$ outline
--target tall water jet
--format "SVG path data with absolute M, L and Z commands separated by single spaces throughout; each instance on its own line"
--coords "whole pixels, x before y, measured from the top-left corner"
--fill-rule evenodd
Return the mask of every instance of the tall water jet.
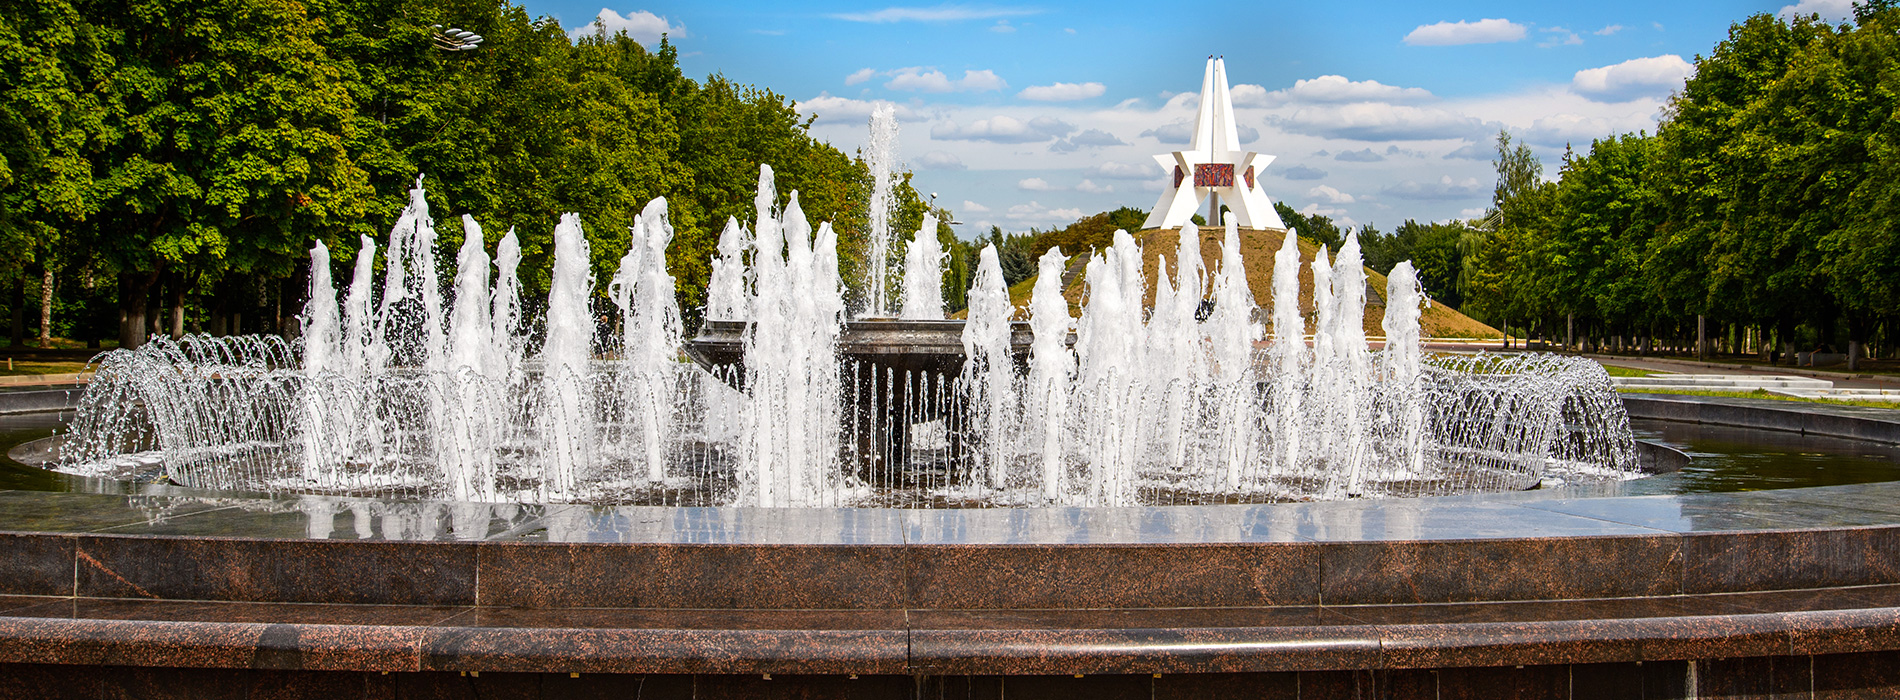
M 589 264 L 589 248 L 577 214 L 563 214 L 554 232 L 555 251 L 546 319 L 546 337 L 541 356 L 543 367 L 543 394 L 547 404 L 540 426 L 546 436 L 544 489 L 556 499 L 571 498 L 586 467 L 591 464 L 595 441 L 589 361 L 594 325 L 588 302 L 593 287 Z
M 880 102 L 872 111 L 869 126 L 869 138 L 864 150 L 864 156 L 871 181 L 871 191 L 868 203 L 868 232 L 870 251 L 865 267 L 867 300 L 863 316 L 884 317 L 889 316 L 890 290 L 888 286 L 893 214 L 896 208 L 894 195 L 897 183 L 895 162 L 897 133 L 898 129 L 894 105 Z
M 1422 441 L 1424 389 L 1421 385 L 1420 318 L 1423 293 L 1412 261 L 1399 262 L 1388 274 L 1386 310 L 1382 325 L 1386 338 L 1385 350 L 1381 353 L 1383 375 L 1382 392 L 1397 424 L 1394 454 L 1388 456 L 1404 467 L 1406 477 L 1416 478 L 1424 473 Z
M 352 279 L 343 308 L 344 327 L 342 343 L 341 374 L 358 381 L 368 373 L 371 362 L 371 344 L 373 340 L 372 316 L 374 263 L 377 249 L 374 239 L 362 234 L 354 266 Z
M 489 500 L 493 498 L 493 456 L 497 417 L 490 408 L 489 385 L 481 377 L 493 346 L 492 308 L 489 287 L 489 260 L 483 248 L 484 238 L 480 227 L 471 216 L 463 216 L 465 241 L 458 255 L 452 311 L 449 322 L 449 358 L 442 381 L 448 402 L 442 406 L 445 444 L 442 449 L 444 474 L 457 500 Z
M 1348 494 L 1360 494 L 1364 449 L 1365 417 L 1362 402 L 1366 395 L 1370 371 L 1370 358 L 1364 330 L 1364 314 L 1366 282 L 1357 233 L 1349 231 L 1334 264 L 1335 316 L 1335 396 L 1340 408 L 1338 423 L 1343 440 L 1339 449 L 1345 462 L 1344 469 Z
M 665 478 L 665 447 L 673 428 L 673 388 L 682 324 L 675 296 L 675 283 L 666 270 L 666 250 L 673 236 L 665 198 L 655 198 L 644 208 L 632 230 L 629 249 L 609 291 L 622 313 L 623 392 L 638 426 L 635 432 L 649 481 L 658 482 Z
M 449 321 L 449 358 L 447 369 L 451 374 L 464 369 L 479 373 L 485 370 L 483 357 L 491 351 L 494 334 L 490 288 L 489 259 L 485 252 L 482 229 L 471 215 L 463 217 L 464 242 L 457 256 L 457 272 L 454 283 L 453 309 Z
M 1225 467 L 1226 484 L 1229 489 L 1238 489 L 1252 455 L 1253 423 L 1248 419 L 1250 399 L 1254 395 L 1253 348 L 1264 332 L 1260 324 L 1252 319 L 1257 305 L 1248 282 L 1236 223 L 1231 218 L 1225 222 L 1221 267 L 1216 277 L 1214 295 L 1215 307 L 1209 321 L 1214 368 L 1212 376 L 1220 396 L 1221 462 Z M 1276 274 L 1276 295 L 1279 282 Z
M 747 318 L 746 269 L 743 253 L 749 245 L 745 231 L 736 218 L 729 217 L 717 245 L 718 255 L 711 260 L 711 270 L 707 292 L 708 298 L 704 317 L 713 320 L 743 320 Z
M 1206 276 L 1202 255 L 1199 229 L 1191 221 L 1180 228 L 1173 288 L 1164 296 L 1159 292 L 1169 286 L 1165 274 L 1165 257 L 1158 266 L 1164 273 L 1159 282 L 1149 336 L 1157 354 L 1150 364 L 1162 372 L 1158 377 L 1165 392 L 1165 401 L 1162 433 L 1166 441 L 1170 465 L 1179 470 L 1186 466 L 1190 436 L 1186 417 L 1198 412 L 1200 395 L 1197 389 L 1208 380 L 1208 360 L 1205 350 L 1205 333 L 1198 317 L 1205 297 Z
M 492 351 L 484 359 L 484 375 L 511 384 L 519 378 L 521 361 L 524 353 L 525 337 L 518 329 L 522 313 L 518 268 L 521 257 L 519 241 L 512 226 L 497 246 L 495 260 L 497 277 L 491 300 L 491 333 Z
M 433 371 L 441 369 L 445 360 L 447 341 L 443 325 L 441 295 L 435 255 L 436 233 L 420 178 L 410 193 L 410 201 L 392 231 L 386 256 L 385 283 L 377 321 L 373 371 L 381 371 L 391 361 L 400 361 L 404 366 Z
M 1139 400 L 1135 379 L 1140 321 L 1140 298 L 1130 300 L 1125 295 L 1132 285 L 1124 284 L 1122 257 L 1127 251 L 1118 245 L 1090 257 L 1084 272 L 1088 298 L 1077 326 L 1076 355 L 1078 359 L 1079 393 L 1087 397 L 1083 403 L 1083 420 L 1090 479 L 1083 503 L 1094 505 L 1121 502 L 1132 495 L 1133 460 L 1139 439 L 1134 429 L 1131 403 Z
M 793 193 L 781 216 L 772 211 L 775 188 L 771 168 L 762 165 L 756 207 L 758 211 L 753 259 L 757 290 L 753 300 L 753 322 L 744 333 L 747 404 L 742 445 L 753 501 L 762 506 L 834 504 L 839 494 L 829 467 L 838 451 L 838 392 L 836 343 L 838 315 L 843 306 L 834 284 L 817 280 L 818 271 L 835 269 L 835 250 L 821 254 L 812 249 L 812 230 Z M 826 227 L 818 238 L 835 247 L 835 238 Z
M 1297 473 L 1301 458 L 1302 379 L 1306 373 L 1303 360 L 1307 349 L 1304 342 L 1304 323 L 1298 304 L 1300 266 L 1297 231 L 1288 229 L 1276 254 L 1272 285 L 1272 309 L 1273 342 L 1270 353 L 1273 370 L 1274 442 L 1278 451 L 1277 466 L 1285 474 Z
M 1051 247 L 1038 260 L 1038 277 L 1033 287 L 1030 305 L 1030 320 L 1033 336 L 1030 361 L 1026 424 L 1034 433 L 1034 449 L 1039 455 L 1038 471 L 1044 498 L 1047 502 L 1057 502 L 1062 495 L 1065 466 L 1063 443 L 1066 416 L 1069 412 L 1070 385 L 1076 369 L 1076 358 L 1067 341 L 1072 321 L 1062 287 L 1062 277 L 1066 260 L 1059 247 Z
M 335 289 L 331 279 L 329 249 L 319 239 L 310 252 L 310 277 L 309 296 L 303 315 L 304 372 L 308 382 L 313 384 L 338 371 L 340 362 L 339 313 Z M 325 419 L 325 407 L 320 391 L 305 391 L 303 478 L 310 480 L 316 479 L 332 441 Z
M 966 358 L 963 381 L 976 415 L 975 422 L 983 439 L 978 447 L 979 469 L 985 476 L 989 488 L 999 490 L 1005 487 L 1009 427 L 1015 417 L 1008 413 L 1017 403 L 1014 388 L 1015 368 L 1010 353 L 1010 317 L 1013 311 L 994 244 L 981 249 L 973 287 L 969 292 L 968 321 L 963 330 L 962 341 Z
M 942 289 L 942 265 L 945 257 L 936 233 L 937 223 L 935 215 L 926 213 L 920 228 L 907 245 L 902 286 L 903 297 L 900 318 L 904 320 L 942 320 L 945 316 Z
M 1332 264 L 1327 246 L 1321 245 L 1311 265 L 1315 321 L 1305 410 L 1321 418 L 1310 432 L 1311 457 L 1321 463 L 1336 463 L 1336 451 L 1342 443 L 1337 414 L 1340 402 L 1336 401 L 1338 367 L 1335 336 L 1337 332 L 1338 311 L 1335 305 Z

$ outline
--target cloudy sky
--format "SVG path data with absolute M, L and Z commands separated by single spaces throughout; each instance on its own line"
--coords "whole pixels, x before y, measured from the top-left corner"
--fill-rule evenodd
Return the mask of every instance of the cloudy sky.
M 816 118 L 815 134 L 850 153 L 865 140 L 866 120 L 874 101 L 895 102 L 901 119 L 900 155 L 917 173 L 916 184 L 954 212 L 966 237 L 995 225 L 1014 231 L 1057 225 L 1119 205 L 1153 208 L 1165 178 L 1150 156 L 1184 147 L 1207 55 L 1225 56 L 1245 147 L 1278 157 L 1265 172 L 1269 197 L 1352 225 L 1374 223 L 1387 230 L 1406 219 L 1441 220 L 1475 215 L 1490 201 L 1493 136 L 1503 128 L 1535 147 L 1552 176 L 1566 142 L 1585 150 L 1593 138 L 1653 128 L 1664 100 L 1735 21 L 1758 12 L 1847 17 L 1850 0 L 1777 0 L 1413 3 L 1400 0 L 1206 3 L 1185 11 L 1156 2 L 1087 1 L 916 4 L 650 0 L 524 0 L 531 14 L 552 16 L 577 33 L 597 20 L 653 45 L 664 31 L 679 49 L 688 75 L 720 74 L 788 96 Z

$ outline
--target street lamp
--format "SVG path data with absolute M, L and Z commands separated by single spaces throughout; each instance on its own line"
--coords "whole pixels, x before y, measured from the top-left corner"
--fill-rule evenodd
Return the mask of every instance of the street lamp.
M 938 193 L 932 191 L 929 195 L 929 202 L 928 207 L 934 209 L 935 207 L 934 203 L 936 198 L 938 197 Z M 963 222 L 954 220 L 950 220 L 943 223 L 954 226 L 963 225 Z
M 453 52 L 460 51 L 469 51 L 477 49 L 484 39 L 481 35 L 458 28 L 445 28 L 439 24 L 431 25 L 433 30 L 432 37 L 434 47 L 440 50 Z

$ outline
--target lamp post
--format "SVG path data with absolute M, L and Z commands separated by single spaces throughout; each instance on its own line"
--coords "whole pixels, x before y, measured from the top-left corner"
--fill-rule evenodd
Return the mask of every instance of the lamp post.
M 467 30 L 451 27 L 446 29 L 440 24 L 431 25 L 433 30 L 432 37 L 433 46 L 437 49 L 450 52 L 471 51 L 479 48 L 485 38 Z

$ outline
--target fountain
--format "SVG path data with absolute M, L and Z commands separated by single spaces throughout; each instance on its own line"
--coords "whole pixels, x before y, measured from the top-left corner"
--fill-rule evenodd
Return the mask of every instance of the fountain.
M 320 244 L 300 349 L 274 339 L 193 337 L 105 355 L 73 429 L 62 470 L 101 475 L 127 463 L 160 463 L 175 483 L 214 489 L 485 501 L 791 506 L 1163 505 L 1420 495 L 1533 487 L 1546 479 L 1618 479 L 1634 473 L 1634 449 L 1606 376 L 1589 361 L 1542 356 L 1427 358 L 1417 350 L 1419 290 L 1408 265 L 1389 277 L 1385 349 L 1372 352 L 1360 327 L 1365 281 L 1351 240 L 1331 267 L 1315 259 L 1319 328 L 1308 345 L 1295 282 L 1301 262 L 1291 234 L 1276 256 L 1272 310 L 1257 313 L 1232 221 L 1225 225 L 1204 321 L 1198 228 L 1186 225 L 1172 276 L 1162 266 L 1150 308 L 1140 246 L 1125 232 L 1087 258 L 1082 316 L 1072 319 L 1061 289 L 1062 251 L 1044 255 L 1025 321 L 1017 321 L 991 250 L 980 259 L 968 322 L 924 318 L 847 320 L 830 225 L 810 226 L 793 192 L 779 209 L 770 167 L 762 169 L 753 230 L 729 222 L 712 284 L 717 312 L 747 317 L 709 320 L 697 338 L 683 344 L 663 252 L 671 236 L 663 199 L 643 211 L 606 293 L 621 315 L 611 346 L 595 349 L 585 242 L 577 216 L 558 224 L 543 345 L 523 360 L 513 238 L 498 245 L 496 282 L 472 221 L 448 299 L 441 296 L 429 246 L 436 234 L 419 186 L 391 237 L 383 299 L 372 305 L 362 259 L 340 310 Z M 910 247 L 904 316 L 942 316 L 929 221 Z M 1260 350 L 1262 314 L 1272 321 L 1272 342 Z
M 1376 684 L 1404 697 L 1494 693 L 1499 682 L 1561 691 L 1576 679 L 1613 677 L 1626 688 L 1715 688 L 1728 681 L 1855 679 L 1863 687 L 1897 686 L 1891 541 L 1900 530 L 1892 483 L 1718 494 L 1641 495 L 1626 413 L 1900 442 L 1900 422 L 1843 409 L 1802 412 L 1738 400 L 1616 396 L 1594 362 L 1548 355 L 1428 355 L 1419 345 L 1422 290 L 1408 262 L 1371 290 L 1354 241 L 1307 259 L 1293 231 L 1279 238 L 1266 298 L 1254 296 L 1243 241 L 1273 238 L 1233 220 L 1184 226 L 1171 262 L 1123 231 L 1100 251 L 1047 250 L 1026 305 L 1010 300 L 994 248 L 980 252 L 966 321 L 943 321 L 928 222 L 906 251 L 890 298 L 847 312 L 834 230 L 811 222 L 762 167 L 753 219 L 725 222 L 701 331 L 684 342 L 664 254 L 672 235 L 663 199 L 642 211 L 612 277 L 591 280 L 581 221 L 560 219 L 546 317 L 524 320 L 513 231 L 488 252 L 478 224 L 466 219 L 452 277 L 434 268 L 436 233 L 419 185 L 387 242 L 379 297 L 376 242 L 364 237 L 349 282 L 330 278 L 330 248 L 316 245 L 302 339 L 189 337 L 105 355 L 62 447 L 48 439 L 31 450 L 115 494 L 6 492 L 19 532 L 0 533 L 7 611 L 0 613 L 0 675 L 92 691 L 119 685 L 191 696 L 216 683 L 506 694 L 525 687 L 683 698 L 733 692 L 904 697 L 966 694 L 1295 695 Z M 1366 297 L 1382 291 L 1384 344 L 1366 338 Z M 1079 318 L 1065 294 L 1071 270 L 1083 270 Z M 1533 492 L 1398 500 L 1403 497 L 1551 487 Z M 596 324 L 596 288 L 619 318 Z
M 1172 270 L 1159 255 L 1151 282 L 1142 246 L 1125 230 L 1081 261 L 1085 298 L 1073 318 L 1063 285 L 1070 262 L 1058 248 L 1045 253 L 1026 310 L 1011 303 L 993 247 L 982 251 L 966 320 L 946 320 L 936 219 L 927 213 L 903 249 L 901 275 L 888 274 L 897 123 L 886 108 L 874 113 L 866 156 L 872 187 L 865 298 L 848 310 L 831 224 L 811 225 L 793 191 L 781 200 L 771 166 L 761 166 L 751 228 L 729 219 L 719 239 L 701 329 L 685 341 L 665 254 L 673 236 L 665 199 L 654 199 L 637 217 L 616 271 L 600 290 L 618 311 L 609 340 L 597 347 L 588 239 L 577 214 L 559 218 L 540 348 L 531 354 L 521 312 L 518 244 L 511 230 L 488 257 L 480 225 L 468 216 L 447 295 L 436 262 L 436 231 L 420 178 L 387 241 L 381 299 L 374 294 L 376 243 L 365 237 L 341 305 L 325 245 L 314 246 L 304 334 L 296 348 L 275 339 L 193 337 L 105 355 L 72 429 L 62 469 L 87 475 L 158 463 L 177 484 L 227 490 L 505 502 L 792 506 L 1110 506 L 1239 503 L 1420 495 L 1528 488 L 1548 480 L 1618 479 L 1636 474 L 1633 442 L 1606 375 L 1591 361 L 1556 357 L 1424 357 L 1418 347 L 1421 294 L 1409 263 L 1388 277 L 1384 349 L 1373 351 L 1364 330 L 1367 283 L 1356 238 L 1311 260 L 1316 324 L 1309 344 L 1298 279 L 1304 264 L 1296 233 L 1285 231 L 1274 259 L 1270 309 L 1258 309 L 1234 218 L 1212 227 L 1221 251 L 1212 269 L 1202 262 L 1202 228 L 1184 223 Z

